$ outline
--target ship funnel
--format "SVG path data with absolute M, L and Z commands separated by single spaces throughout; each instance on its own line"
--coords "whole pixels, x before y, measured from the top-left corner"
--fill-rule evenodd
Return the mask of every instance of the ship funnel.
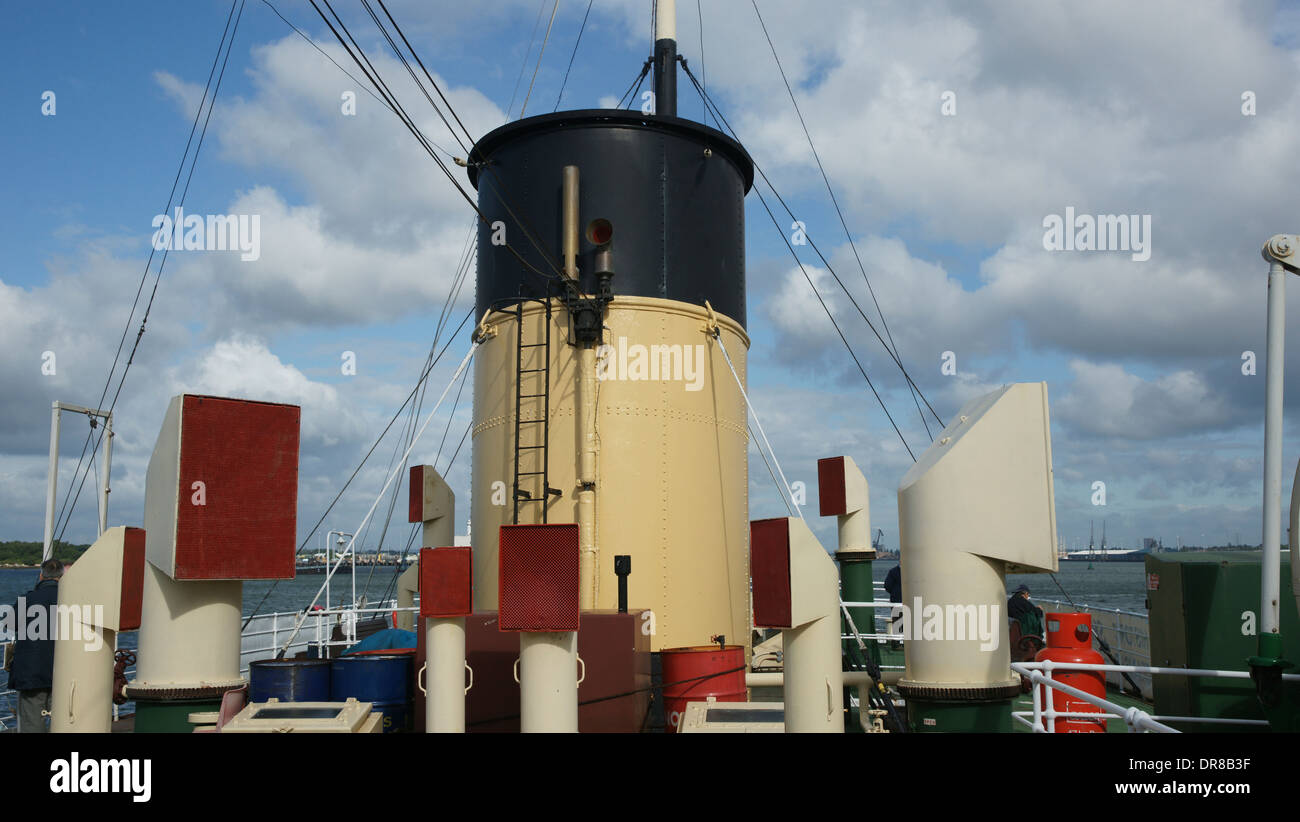
M 1047 390 L 1045 382 L 1013 384 L 968 402 L 901 481 L 898 494 L 905 636 L 908 640 L 906 670 L 899 689 L 908 700 L 911 724 L 921 730 L 978 731 L 1010 730 L 1009 700 L 1019 692 L 1019 678 L 1011 671 L 1007 632 L 1005 576 L 1008 572 L 1057 571 L 1056 535 Z
M 476 298 L 480 346 L 475 356 L 471 491 L 475 611 L 501 608 L 499 535 L 502 526 L 574 523 L 580 528 L 580 608 L 613 611 L 617 606 L 616 557 L 630 557 L 638 572 L 627 579 L 628 608 L 653 612 L 650 651 L 704 645 L 719 634 L 749 645 L 747 410 L 742 391 L 746 372 L 744 198 L 753 181 L 753 164 L 741 145 L 712 128 L 674 117 L 647 117 L 639 111 L 591 110 L 552 113 L 509 123 L 482 137 L 470 153 L 469 177 L 477 189 L 480 213 Z M 671 18 L 660 11 L 661 32 Z

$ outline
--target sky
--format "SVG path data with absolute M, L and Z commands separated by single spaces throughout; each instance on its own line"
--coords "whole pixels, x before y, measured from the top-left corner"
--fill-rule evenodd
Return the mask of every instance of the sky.
M 843 283 L 807 245 L 794 247 L 916 457 L 931 443 L 902 375 L 845 294 L 847 290 L 882 332 L 876 302 L 910 376 L 945 422 L 967 401 L 1010 382 L 1047 381 L 1059 536 L 1070 549 L 1086 546 L 1091 525 L 1114 546 L 1260 542 L 1267 265 L 1258 251 L 1273 234 L 1299 232 L 1300 5 L 1263 3 L 1087 2 L 757 3 L 848 228 L 841 224 L 752 4 L 734 0 L 681 0 L 679 50 Z M 258 214 L 261 223 L 257 260 L 232 250 L 170 253 L 116 406 L 110 524 L 141 524 L 146 466 L 169 398 L 184 391 L 290 402 L 303 407 L 298 530 L 304 539 L 418 380 L 473 224 L 471 208 L 396 117 L 367 92 L 366 83 L 307 0 L 247 0 L 183 204 L 187 214 Z M 40 540 L 43 530 L 51 400 L 98 406 L 121 339 L 126 341 L 104 405 L 111 401 L 160 265 L 149 256 L 232 5 L 224 0 L 173 2 L 13 4 L 0 48 L 0 153 L 8 159 L 0 215 L 0 539 Z M 831 548 L 835 523 L 816 517 L 816 458 L 851 455 L 870 481 L 872 525 L 897 549 L 897 485 L 913 460 L 871 393 L 784 242 L 797 232 L 784 214 L 778 231 L 752 192 L 746 222 L 750 398 L 789 481 L 805 483 L 810 525 Z M 476 4 L 388 0 L 387 6 L 475 139 L 521 114 L 616 106 L 651 50 L 650 3 L 595 0 L 578 41 L 587 3 L 513 0 Z M 464 155 L 358 2 L 338 0 L 332 5 L 443 159 Z M 469 509 L 469 446 L 455 450 L 470 421 L 469 388 L 438 412 L 408 462 L 433 462 L 457 491 L 460 534 Z M 1048 226 L 1066 215 L 1134 215 L 1145 250 L 1053 248 Z M 353 530 L 383 487 L 399 436 L 385 438 L 321 527 Z M 473 304 L 469 287 L 455 299 L 423 409 L 427 412 L 470 345 L 467 330 L 451 331 Z M 750 518 L 785 515 L 779 495 L 751 444 Z M 89 424 L 68 414 L 61 438 L 59 503 L 68 495 Z M 60 532 L 71 542 L 93 541 L 98 515 L 90 482 Z M 1300 451 L 1295 410 L 1287 410 L 1283 494 Z M 683 76 L 678 114 L 702 121 L 706 109 Z M 1287 382 L 1300 381 L 1300 333 L 1287 342 Z M 385 545 L 401 547 L 407 532 L 399 509 Z M 346 74 L 277 15 L 276 10 L 354 76 Z M 1291 284 L 1287 313 L 1300 311 L 1300 285 Z M 386 504 L 363 545 L 377 544 Z

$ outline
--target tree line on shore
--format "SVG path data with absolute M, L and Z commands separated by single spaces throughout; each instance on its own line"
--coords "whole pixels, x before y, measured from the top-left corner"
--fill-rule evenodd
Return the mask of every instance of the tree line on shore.
M 0 545 L 0 566 L 38 566 L 42 560 L 43 542 L 11 541 L 2 541 Z M 89 546 L 85 544 L 73 544 L 56 540 L 53 553 L 54 557 L 66 563 L 76 560 Z

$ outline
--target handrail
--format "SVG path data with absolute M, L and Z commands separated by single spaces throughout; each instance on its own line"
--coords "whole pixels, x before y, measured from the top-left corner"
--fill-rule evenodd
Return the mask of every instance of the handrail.
M 1032 689 L 1032 712 L 1013 712 L 1013 718 L 1027 725 L 1036 733 L 1055 733 L 1055 719 L 1060 718 L 1123 718 L 1131 732 L 1142 730 L 1166 733 L 1180 733 L 1177 729 L 1171 727 L 1158 720 L 1222 724 L 1267 725 L 1267 721 L 1226 718 L 1209 718 L 1174 716 L 1155 716 L 1135 707 L 1125 707 L 1051 678 L 1053 670 L 1140 673 L 1154 675 L 1172 675 L 1235 679 L 1247 679 L 1251 674 L 1247 671 L 1175 668 L 1156 666 L 1139 666 L 1070 662 L 1057 662 L 1047 660 L 1039 662 L 1015 662 L 1011 664 L 1012 670 L 1029 678 L 1032 683 L 1045 685 L 1101 708 L 1104 713 L 1055 712 L 1052 700 L 1044 709 L 1040 690 L 1036 687 Z M 1283 674 L 1285 681 L 1300 681 L 1300 674 Z M 1025 713 L 1032 715 L 1032 722 L 1026 722 Z

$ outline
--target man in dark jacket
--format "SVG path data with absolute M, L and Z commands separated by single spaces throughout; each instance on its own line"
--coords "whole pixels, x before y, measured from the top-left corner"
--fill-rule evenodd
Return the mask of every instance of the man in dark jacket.
M 48 730 L 44 714 L 49 712 L 54 658 L 54 634 L 57 629 L 57 620 L 50 619 L 56 608 L 58 599 L 58 581 L 63 573 L 63 565 L 59 560 L 51 558 L 42 564 L 37 585 L 24 596 L 23 611 L 14 606 L 15 617 L 29 625 L 37 619 L 32 616 L 38 608 L 45 613 L 39 619 L 46 625 L 39 639 L 23 638 L 16 642 L 8 686 L 18 692 L 18 733 L 43 733 Z
M 889 570 L 882 585 L 889 596 L 891 603 L 902 603 L 901 562 Z M 901 635 L 903 627 L 903 612 L 901 608 L 896 607 L 891 609 L 889 632 L 892 635 Z M 896 640 L 891 640 L 890 647 L 896 650 L 901 644 Z
M 1008 616 L 1020 622 L 1022 636 L 1043 636 L 1043 611 L 1030 601 L 1030 589 L 1022 583 L 1009 599 L 1007 604 Z

